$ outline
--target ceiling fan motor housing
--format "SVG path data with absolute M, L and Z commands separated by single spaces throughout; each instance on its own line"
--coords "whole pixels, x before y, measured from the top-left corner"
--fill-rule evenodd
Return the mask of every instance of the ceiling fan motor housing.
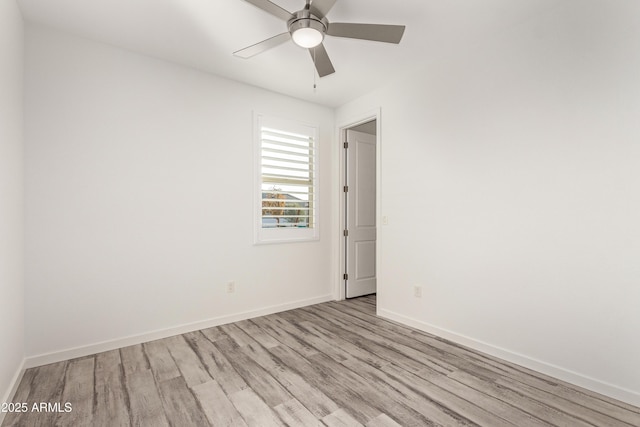
M 304 9 L 295 13 L 295 17 L 288 21 L 288 29 L 295 42 L 297 37 L 294 35 L 297 31 L 315 33 L 319 35 L 319 40 L 316 44 L 321 43 L 323 39 L 328 26 L 328 22 L 325 18 L 321 19 L 310 13 L 309 9 Z M 302 46 L 306 48 L 311 46 Z

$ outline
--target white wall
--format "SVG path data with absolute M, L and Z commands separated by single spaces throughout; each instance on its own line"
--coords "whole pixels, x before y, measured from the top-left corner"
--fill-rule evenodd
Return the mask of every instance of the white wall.
M 640 405 L 640 203 L 640 7 L 635 1 L 565 1 L 545 15 L 534 17 L 509 31 L 479 38 L 444 57 L 428 58 L 427 64 L 397 81 L 337 110 L 337 124 L 380 105 L 382 111 L 381 130 L 382 154 L 381 214 L 389 217 L 389 225 L 379 227 L 379 313 Z M 413 285 L 424 286 L 422 299 L 413 298 Z
M 6 401 L 24 359 L 24 343 L 23 339 L 24 325 L 23 274 L 23 173 L 23 67 L 24 43 L 22 18 L 15 1 L 0 1 L 0 344 L 0 402 Z
M 23 247 L 23 72 L 24 41 L 22 17 L 14 1 L 1 1 L 0 6 L 0 344 L 0 402 L 5 402 L 20 372 L 24 357 L 24 348 Z
M 131 342 L 269 311 L 329 299 L 332 292 L 329 269 L 331 252 L 330 231 L 331 146 L 334 126 L 332 110 L 108 46 L 65 35 L 43 28 L 27 27 L 26 98 L 26 282 L 27 354 L 33 364 L 122 344 L 133 335 Z M 321 238 L 320 242 L 253 246 L 253 111 L 319 124 L 320 128 L 320 178 Z M 236 293 L 227 295 L 225 283 L 236 281 Z

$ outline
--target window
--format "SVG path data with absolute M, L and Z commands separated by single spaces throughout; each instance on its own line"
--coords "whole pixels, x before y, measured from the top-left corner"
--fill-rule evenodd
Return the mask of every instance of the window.
M 317 239 L 319 235 L 317 217 L 318 205 L 317 166 L 317 127 L 293 121 L 285 120 L 261 115 L 257 115 L 256 124 L 257 193 L 256 198 L 256 243 L 304 241 Z

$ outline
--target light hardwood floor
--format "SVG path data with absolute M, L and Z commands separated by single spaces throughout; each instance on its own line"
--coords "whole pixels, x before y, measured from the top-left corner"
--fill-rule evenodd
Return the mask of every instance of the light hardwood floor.
M 70 413 L 34 412 L 7 415 L 2 426 L 226 426 L 398 426 L 572 426 L 640 426 L 640 409 L 460 346 L 419 331 L 375 317 L 375 296 L 353 300 L 326 303 L 222 326 L 27 370 L 13 402 L 50 402 L 71 403 L 73 409 Z

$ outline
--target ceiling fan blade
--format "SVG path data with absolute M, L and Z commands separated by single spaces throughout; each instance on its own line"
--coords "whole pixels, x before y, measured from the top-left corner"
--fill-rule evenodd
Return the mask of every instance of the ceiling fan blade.
M 275 16 L 287 21 L 295 17 L 293 14 L 268 0 L 244 0 L 263 10 Z
M 332 36 L 359 39 L 399 44 L 405 31 L 405 26 L 398 25 L 365 24 L 351 23 L 329 23 L 327 34 Z
M 252 57 L 265 51 L 269 49 L 273 48 L 290 40 L 291 36 L 289 32 L 285 32 L 245 48 L 237 51 L 232 54 L 245 59 Z
M 309 51 L 314 62 L 317 71 L 319 76 L 322 77 L 332 74 L 335 72 L 333 65 L 323 44 L 320 44 L 314 48 L 310 48 Z
M 324 18 L 332 8 L 336 2 L 336 0 L 312 0 L 310 7 L 310 12 L 314 15 L 319 18 Z

